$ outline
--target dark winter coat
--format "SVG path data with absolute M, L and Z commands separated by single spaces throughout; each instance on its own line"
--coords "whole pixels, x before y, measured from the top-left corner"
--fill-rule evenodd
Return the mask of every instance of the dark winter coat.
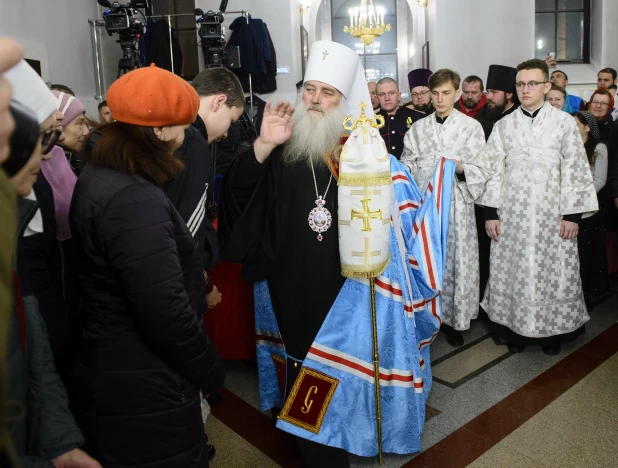
M 43 232 L 26 237 L 22 237 L 19 241 L 18 250 L 18 271 L 24 296 L 34 295 L 39 305 L 39 310 L 46 326 L 50 344 L 54 357 L 56 367 L 64 380 L 69 370 L 72 362 L 73 322 L 69 319 L 68 306 L 65 300 L 65 268 L 62 247 L 56 236 L 56 221 L 54 209 L 54 199 L 52 190 L 47 181 L 41 173 L 33 187 L 41 213 L 43 224 Z M 21 199 L 19 203 L 27 203 L 26 199 Z
M 185 132 L 185 139 L 183 145 L 178 152 L 181 156 L 185 166 L 183 170 L 174 176 L 164 189 L 170 200 L 186 223 L 193 237 L 199 264 L 197 266 L 201 272 L 211 270 L 219 259 L 219 251 L 216 231 L 208 214 L 208 209 L 214 197 L 214 177 L 212 165 L 212 160 L 207 141 L 206 131 L 202 120 L 198 115 L 196 123 Z M 205 296 L 202 295 L 203 308 L 198 307 L 198 311 L 206 312 Z M 199 131 L 203 127 L 204 135 Z
M 71 403 L 76 419 L 86 438 L 86 450 L 107 467 L 207 467 L 208 463 L 200 407 L 199 389 L 214 403 L 221 398 L 224 375 L 222 364 L 199 323 L 196 307 L 197 282 L 193 239 L 185 223 L 163 191 L 143 177 L 89 164 L 82 172 L 75 188 L 70 215 L 71 229 L 76 246 L 81 255 L 77 275 L 82 301 L 80 314 L 83 324 L 71 386 Z
M 33 296 L 16 297 L 16 306 L 9 323 L 9 339 L 6 365 L 7 387 L 9 406 L 9 430 L 18 456 L 24 468 L 36 468 L 40 467 L 53 468 L 52 459 L 79 447 L 83 444 L 84 439 L 70 411 L 66 390 L 56 371 L 44 321 L 39 314 L 37 301 Z M 19 208 L 19 220 L 18 239 L 23 239 L 22 234 L 37 209 L 37 202 L 22 199 Z M 16 291 L 21 295 L 21 287 Z

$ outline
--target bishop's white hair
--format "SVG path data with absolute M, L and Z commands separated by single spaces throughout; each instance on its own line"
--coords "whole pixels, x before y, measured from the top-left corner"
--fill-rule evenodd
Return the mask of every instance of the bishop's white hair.
M 304 105 L 302 101 L 302 89 L 298 95 L 295 112 L 292 118 L 296 123 L 291 137 L 285 145 L 283 152 L 283 163 L 292 164 L 299 162 L 303 162 L 309 165 L 312 160 L 314 167 L 326 163 L 324 155 L 336 149 L 339 144 L 343 129 L 342 124 L 345 117 L 345 99 L 343 95 L 337 107 L 329 111 L 317 105 Z M 309 112 L 309 110 L 315 110 L 322 113 Z

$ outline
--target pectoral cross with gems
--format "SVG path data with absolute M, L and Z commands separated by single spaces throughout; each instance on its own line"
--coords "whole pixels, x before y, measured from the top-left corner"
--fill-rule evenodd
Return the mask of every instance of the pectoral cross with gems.
M 364 267 L 366 268 L 370 267 L 370 261 L 371 257 L 380 256 L 382 251 L 377 251 L 371 252 L 370 247 L 370 239 L 365 237 L 365 248 L 364 252 L 352 252 L 352 257 L 364 257 Z
M 359 219 L 363 219 L 363 226 L 362 231 L 370 232 L 372 231 L 371 224 L 371 219 L 382 219 L 382 213 L 381 209 L 371 212 L 369 205 L 371 201 L 371 198 L 362 198 L 361 201 L 362 207 L 362 211 L 351 210 L 351 220 Z

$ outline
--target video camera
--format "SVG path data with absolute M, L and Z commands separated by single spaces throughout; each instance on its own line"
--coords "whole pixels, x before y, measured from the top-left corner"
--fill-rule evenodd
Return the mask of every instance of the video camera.
M 240 68 L 240 53 L 238 47 L 226 47 L 225 34 L 224 28 L 221 24 L 225 21 L 223 15 L 227 6 L 228 0 L 222 0 L 218 12 L 209 11 L 205 12 L 198 8 L 194 10 L 194 14 L 198 17 L 196 21 L 199 26 L 199 35 L 204 56 L 205 64 L 206 68 L 217 67 Z
M 135 18 L 136 8 L 148 8 L 148 0 L 131 0 L 127 3 L 111 2 L 108 0 L 97 0 L 99 5 L 109 8 L 103 15 L 106 30 L 110 36 L 114 33 L 125 34 L 141 34 L 143 31 L 143 23 Z
M 135 18 L 136 13 L 140 13 L 137 8 L 148 8 L 148 0 L 129 0 L 128 3 L 114 2 L 107 0 L 97 0 L 99 5 L 110 8 L 103 13 L 103 17 L 107 33 L 111 36 L 115 33 L 119 34 L 118 42 L 123 50 L 123 57 L 120 59 L 118 69 L 118 77 L 123 71 L 126 72 L 140 67 L 138 38 L 143 34 L 144 28 L 144 24 L 139 20 Z

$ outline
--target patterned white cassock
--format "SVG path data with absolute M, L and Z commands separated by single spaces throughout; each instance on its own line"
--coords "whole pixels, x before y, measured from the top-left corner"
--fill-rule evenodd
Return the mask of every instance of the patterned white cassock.
M 479 264 L 478 241 L 474 208 L 474 203 L 482 194 L 491 169 L 489 162 L 482 159 L 486 155 L 483 151 L 485 144 L 484 132 L 479 122 L 454 109 L 443 124 L 437 123 L 435 114 L 414 123 L 404 138 L 404 149 L 401 160 L 410 170 L 421 191 L 425 190 L 438 161 L 443 157 L 458 161 L 464 166 L 465 182 L 455 178 L 452 196 L 443 291 L 443 322 L 458 330 L 467 330 L 470 326 L 470 320 L 477 318 L 479 306 Z
M 494 174 L 488 183 L 480 204 L 498 209 L 501 233 L 498 243 L 492 241 L 490 261 L 490 277 L 482 304 L 492 321 L 501 324 L 526 337 L 541 338 L 572 332 L 589 320 L 582 293 L 577 244 L 577 239 L 565 240 L 559 237 L 562 216 L 580 213 L 589 215 L 598 209 L 597 199 L 582 140 L 574 119 L 568 114 L 546 103 L 534 119 L 526 117 L 520 109 L 499 121 L 494 127 L 485 152 L 495 161 Z

